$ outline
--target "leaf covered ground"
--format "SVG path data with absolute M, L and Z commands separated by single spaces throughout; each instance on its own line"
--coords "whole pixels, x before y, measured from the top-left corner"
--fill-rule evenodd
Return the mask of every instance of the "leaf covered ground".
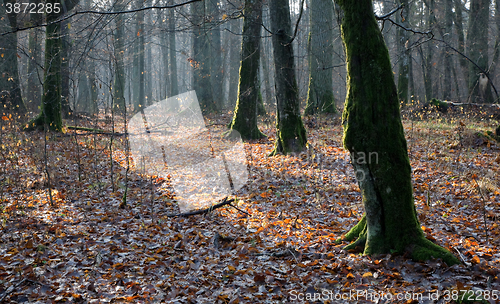
M 261 129 L 269 138 L 245 144 L 249 169 L 248 183 L 237 193 L 236 209 L 228 206 L 214 210 L 210 214 L 185 217 L 167 217 L 180 211 L 167 180 L 128 169 L 124 137 L 70 130 L 65 134 L 20 131 L 15 117 L 3 115 L 0 142 L 0 302 L 7 303 L 290 303 L 445 303 L 484 298 L 495 304 L 500 296 L 499 264 L 500 260 L 499 219 L 500 214 L 499 145 L 482 133 L 493 128 L 493 123 L 438 119 L 404 122 L 413 174 L 415 201 L 422 227 L 429 239 L 447 248 L 459 257 L 464 264 L 449 267 L 440 260 L 415 262 L 395 254 L 367 257 L 355 252 L 345 252 L 335 241 L 356 224 L 363 212 L 359 190 L 349 158 L 341 143 L 342 129 L 338 118 L 315 118 L 306 121 L 310 150 L 297 155 L 270 157 L 275 137 L 274 125 L 270 122 Z M 223 131 L 224 116 L 208 122 L 213 135 Z M 87 127 L 109 128 L 109 123 L 88 121 Z M 126 183 L 128 188 L 126 208 L 120 208 Z

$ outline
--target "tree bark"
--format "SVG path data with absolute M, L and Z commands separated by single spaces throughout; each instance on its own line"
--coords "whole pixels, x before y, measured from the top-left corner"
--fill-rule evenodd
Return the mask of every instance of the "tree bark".
M 306 147 L 307 140 L 306 133 L 300 114 L 297 81 L 296 83 L 294 56 L 291 38 L 292 37 L 289 5 L 288 0 L 274 0 L 270 2 L 270 13 L 273 48 L 275 71 L 275 79 L 277 106 L 277 127 L 275 147 L 271 155 L 275 155 L 279 153 L 300 152 Z
M 356 241 L 347 246 L 346 250 L 359 246 L 364 247 L 364 254 L 370 255 L 395 252 L 400 253 L 408 252 L 414 260 L 426 260 L 432 258 L 442 258 L 448 265 L 458 263 L 457 259 L 447 250 L 427 240 L 421 230 L 413 200 L 411 177 L 411 169 L 399 109 L 399 103 L 388 51 L 373 12 L 372 0 L 360 0 L 356 1 L 338 0 L 344 12 L 342 27 L 342 37 L 345 45 L 348 76 L 348 89 L 343 116 L 344 137 L 343 142 L 345 148 L 350 151 L 351 160 L 356 172 L 365 210 L 365 214 L 359 223 L 343 238 L 350 241 L 357 237 Z
M 242 139 L 247 140 L 259 139 L 266 136 L 260 132 L 257 126 L 257 106 L 262 103 L 262 99 L 259 89 L 259 81 L 258 72 L 260 57 L 260 34 L 262 19 L 262 0 L 245 0 L 244 20 L 241 49 L 241 63 L 238 88 L 238 96 L 232 122 L 230 128 L 239 132 Z
M 313 115 L 317 113 L 336 113 L 335 101 L 333 91 L 333 76 L 331 68 L 333 64 L 333 40 L 334 36 L 332 27 L 333 13 L 333 2 L 328 0 L 311 0 L 310 9 L 310 22 L 311 26 L 308 44 L 309 80 L 307 98 L 307 104 L 305 110 L 304 115 Z

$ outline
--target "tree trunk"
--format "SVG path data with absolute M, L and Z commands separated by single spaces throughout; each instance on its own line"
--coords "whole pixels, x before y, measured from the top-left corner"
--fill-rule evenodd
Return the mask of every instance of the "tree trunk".
M 433 79 L 432 75 L 433 61 L 433 50 L 434 46 L 432 41 L 428 41 L 426 47 L 426 51 L 424 65 L 424 82 L 426 101 L 429 102 L 433 97 Z M 432 28 L 435 22 L 434 12 L 435 0 L 428 0 L 427 4 L 428 4 L 427 10 L 428 16 L 427 22 L 428 28 Z
M 230 108 L 234 108 L 236 105 L 236 101 L 238 97 L 239 66 L 240 66 L 241 51 L 241 47 L 237 47 L 241 45 L 241 36 L 236 35 L 241 32 L 241 19 L 230 20 L 230 31 L 235 34 L 231 34 L 230 39 L 231 42 L 229 48 L 230 48 L 229 79 L 229 84 L 228 103 Z
M 277 127 L 275 147 L 271 155 L 275 155 L 279 153 L 300 152 L 306 147 L 307 140 L 306 133 L 300 114 L 299 103 L 299 94 L 296 80 L 293 48 L 291 39 L 292 35 L 289 5 L 288 0 L 274 0 L 270 2 L 270 12 L 272 37 L 275 69 L 275 79 L 277 106 Z
M 490 0 L 471 0 L 467 39 L 467 56 L 486 72 L 488 72 L 488 31 L 489 9 Z M 482 71 L 476 67 L 473 63 L 469 62 L 468 67 L 468 84 L 469 98 L 470 102 L 487 103 L 491 103 L 493 99 L 489 82 L 484 90 L 480 90 L 479 79 L 479 75 Z
M 451 100 L 452 96 L 451 94 L 452 90 L 452 78 L 451 74 L 452 70 L 452 60 L 451 49 L 445 47 L 444 68 L 443 91 L 443 100 Z M 445 32 L 449 38 L 452 36 L 453 14 L 453 0 L 445 0 Z M 442 38 L 445 39 L 445 37 Z
M 170 76 L 169 74 L 170 80 L 170 95 L 175 96 L 179 94 L 177 75 L 177 69 L 176 46 L 175 22 L 174 9 L 169 9 L 168 12 L 169 46 L 169 60 Z M 173 0 L 169 0 L 168 2 L 169 6 L 174 4 Z
M 402 105 L 406 105 L 408 102 L 409 80 L 410 49 L 408 48 L 409 42 L 409 38 L 408 31 L 398 27 L 397 32 L 397 37 L 396 37 L 399 56 L 400 56 L 398 72 L 399 72 L 398 79 L 398 96 L 399 100 Z M 408 0 L 400 0 L 400 5 L 403 6 L 401 14 L 397 14 L 397 21 L 401 23 L 405 27 L 409 28 L 408 24 L 409 10 L 410 10 Z
M 70 0 L 66 2 L 65 10 L 61 9 L 60 13 L 55 13 L 47 14 L 46 19 L 47 26 L 46 29 L 44 72 L 43 92 L 41 102 L 41 112 L 36 118 L 27 123 L 25 129 L 30 130 L 36 128 L 43 128 L 46 124 L 51 130 L 62 131 L 61 102 L 61 90 L 62 86 L 61 73 L 61 52 L 62 48 L 61 23 L 51 23 L 58 19 L 64 12 L 69 11 L 78 4 L 79 0 Z M 54 6 L 57 1 L 52 0 L 46 1 Z
M 124 92 L 125 90 L 125 78 L 124 55 L 125 50 L 124 46 L 125 34 L 125 29 L 124 16 L 120 13 L 116 18 L 116 30 L 114 34 L 114 67 L 113 90 L 113 104 L 114 112 L 121 114 L 125 113 L 126 107 Z M 123 8 L 122 1 L 123 0 L 119 0 L 119 4 L 116 6 L 116 10 L 120 10 Z
M 326 0 L 311 0 L 310 11 L 310 23 L 311 27 L 309 36 L 308 47 L 309 75 L 309 80 L 307 98 L 307 104 L 305 110 L 304 115 L 313 115 L 317 113 L 335 113 L 336 111 L 333 89 L 333 76 L 331 68 L 333 64 L 333 42 L 334 36 L 332 27 L 333 13 L 333 2 Z
M 30 57 L 28 61 L 28 79 L 26 93 L 26 104 L 29 111 L 35 111 L 40 104 L 41 92 L 41 86 L 43 75 L 40 67 L 42 63 L 41 55 L 42 53 L 43 29 L 38 28 L 29 30 L 29 55 Z M 34 25 L 40 25 L 43 21 L 42 14 L 30 14 L 30 22 Z M 31 0 L 30 3 L 33 3 L 37 7 L 41 0 Z
M 62 85 L 61 92 L 62 96 L 61 105 L 61 110 L 63 118 L 69 118 L 72 114 L 72 110 L 70 106 L 69 100 L 70 92 L 70 84 L 69 86 L 70 78 L 70 74 L 69 65 L 70 57 L 69 51 L 70 47 L 68 21 L 63 21 L 61 27 L 62 40 L 61 67 L 61 87 Z
M 193 39 L 193 58 L 191 58 L 190 62 L 193 69 L 193 88 L 196 92 L 201 110 L 205 113 L 215 112 L 217 109 L 212 92 L 210 77 L 210 48 L 207 33 L 207 23 L 204 19 L 205 13 L 204 6 L 204 2 L 196 2 L 191 4 L 191 13 L 193 17 L 194 30 Z
M 344 138 L 344 147 L 350 151 L 351 160 L 356 172 L 365 210 L 365 214 L 359 223 L 343 238 L 350 241 L 357 237 L 356 241 L 345 248 L 350 249 L 359 246 L 364 247 L 364 254 L 370 255 L 396 252 L 401 253 L 408 252 L 414 260 L 426 260 L 432 257 L 442 258 L 448 265 L 458 263 L 457 259 L 448 251 L 427 240 L 421 230 L 413 200 L 411 177 L 411 169 L 407 152 L 407 146 L 400 117 L 399 103 L 388 51 L 374 16 L 372 0 L 351 1 L 347 0 L 338 1 L 344 11 L 342 27 L 342 37 L 345 45 L 348 76 L 348 91 L 343 116 Z
M 210 78 L 212 90 L 212 95 L 217 109 L 221 110 L 224 104 L 223 91 L 223 66 L 222 57 L 221 36 L 220 29 L 218 25 L 217 16 L 219 16 L 218 0 L 207 0 L 206 2 L 208 15 L 212 17 L 213 22 L 210 22 L 210 26 L 209 39 L 211 64 L 210 65 Z
M 138 38 L 136 44 L 137 42 L 137 59 L 136 76 L 135 81 L 137 81 L 137 93 L 134 105 L 134 111 L 138 112 L 145 108 L 146 104 L 145 81 L 145 73 L 147 72 L 145 69 L 145 40 L 144 23 L 145 19 L 144 15 L 144 11 L 137 12 L 137 34 Z M 137 0 L 137 7 L 139 8 L 143 6 L 143 1 Z
M 465 38 L 463 26 L 464 22 L 463 21 L 461 0 L 454 0 L 455 13 L 453 16 L 455 17 L 454 22 L 457 34 L 458 44 L 457 48 L 460 53 L 465 54 Z M 460 56 L 458 60 L 462 73 L 466 82 L 467 82 L 468 76 L 467 66 L 467 62 L 466 57 Z
M 233 119 L 230 128 L 239 132 L 243 140 L 259 139 L 266 136 L 259 131 L 257 125 L 257 106 L 262 103 L 262 99 L 259 89 L 259 83 L 258 70 L 260 58 L 260 29 L 262 21 L 262 0 L 246 0 L 245 2 L 243 31 L 241 49 L 241 63 L 238 90 L 238 98 L 234 112 Z
M 5 90 L 9 92 L 10 106 L 11 110 L 21 113 L 25 113 L 27 110 L 21 95 L 20 81 L 18 67 L 18 62 L 17 43 L 18 45 L 17 33 L 13 33 L 4 36 L 1 38 L 0 47 L 3 50 L 0 59 L 0 91 Z M 0 29 L 6 32 L 14 30 L 17 28 L 17 14 L 13 13 L 7 14 L 5 12 L 5 5 L 8 3 L 15 4 L 16 0 L 4 0 L 4 5 L 2 5 L 2 16 L 8 15 L 8 20 L 0 20 Z

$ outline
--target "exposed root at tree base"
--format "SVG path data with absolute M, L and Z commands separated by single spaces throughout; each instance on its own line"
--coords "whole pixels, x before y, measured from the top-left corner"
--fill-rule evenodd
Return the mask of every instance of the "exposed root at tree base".
M 31 120 L 27 123 L 26 124 L 23 129 L 24 131 L 43 130 L 46 124 L 41 113 L 37 117 Z M 61 132 L 64 130 L 63 129 L 62 125 L 56 125 L 52 123 L 48 124 L 47 124 L 49 129 L 53 131 Z
M 404 252 L 399 252 L 394 249 L 390 249 L 385 252 L 368 252 L 365 246 L 367 241 L 366 215 L 363 215 L 362 219 L 341 239 L 337 240 L 338 242 L 343 241 L 354 241 L 343 248 L 345 250 L 355 250 L 358 252 L 362 252 L 366 255 L 371 255 L 391 253 L 397 252 L 401 254 L 408 253 L 410 258 L 415 261 L 426 261 L 432 259 L 436 259 L 440 258 L 449 266 L 457 264 L 460 264 L 459 259 L 446 249 L 440 246 L 435 244 L 423 236 L 416 239 L 411 243 L 406 245 Z

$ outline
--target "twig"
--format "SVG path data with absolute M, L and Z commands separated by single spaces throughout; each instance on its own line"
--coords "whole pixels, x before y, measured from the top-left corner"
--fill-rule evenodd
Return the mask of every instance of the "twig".
M 24 278 L 15 285 L 8 288 L 0 299 L 0 303 L 2 303 L 4 299 L 18 287 L 23 284 L 23 283 L 27 281 L 27 280 L 28 279 Z
M 221 203 L 211 206 L 208 208 L 185 213 L 173 214 L 168 214 L 165 216 L 170 217 L 186 217 L 194 215 L 205 214 L 209 213 L 214 210 L 222 207 L 226 205 L 231 205 L 232 202 L 236 200 L 233 199 L 227 200 L 227 196 Z
M 241 212 L 246 214 L 250 216 L 250 214 L 249 213 L 245 211 L 240 209 L 240 208 L 237 207 L 232 204 L 229 204 L 230 206 L 236 209 Z
M 381 16 L 377 16 L 376 14 L 375 18 L 378 20 L 385 20 L 389 18 L 387 17 L 389 17 L 402 8 L 403 8 L 403 5 L 399 5 L 399 6 L 395 8 L 391 11 L 386 14 L 385 14 Z
M 489 243 L 489 238 L 487 225 L 486 212 L 486 204 L 485 199 L 482 192 L 480 187 L 476 179 L 474 177 L 473 179 L 476 184 L 480 195 L 482 199 L 483 205 L 483 219 L 485 232 L 486 238 L 486 242 Z
M 158 10 L 175 8 L 187 5 L 196 2 L 203 1 L 201 0 L 191 0 L 181 3 L 172 5 L 160 6 L 152 6 L 123 11 L 108 11 L 104 12 L 94 11 L 77 11 L 67 16 L 58 19 L 49 23 L 41 24 L 34 25 L 20 28 L 15 28 L 17 29 L 7 32 L 1 33 L 0 36 L 2 36 L 14 33 L 39 27 L 44 27 L 52 24 L 59 23 L 66 20 L 78 15 L 83 14 L 111 15 L 134 13 L 147 10 L 158 9 Z
M 457 252 L 458 253 L 460 258 L 466 266 L 471 266 L 471 263 L 467 262 L 465 259 L 465 258 L 459 250 L 455 247 L 453 247 Z

